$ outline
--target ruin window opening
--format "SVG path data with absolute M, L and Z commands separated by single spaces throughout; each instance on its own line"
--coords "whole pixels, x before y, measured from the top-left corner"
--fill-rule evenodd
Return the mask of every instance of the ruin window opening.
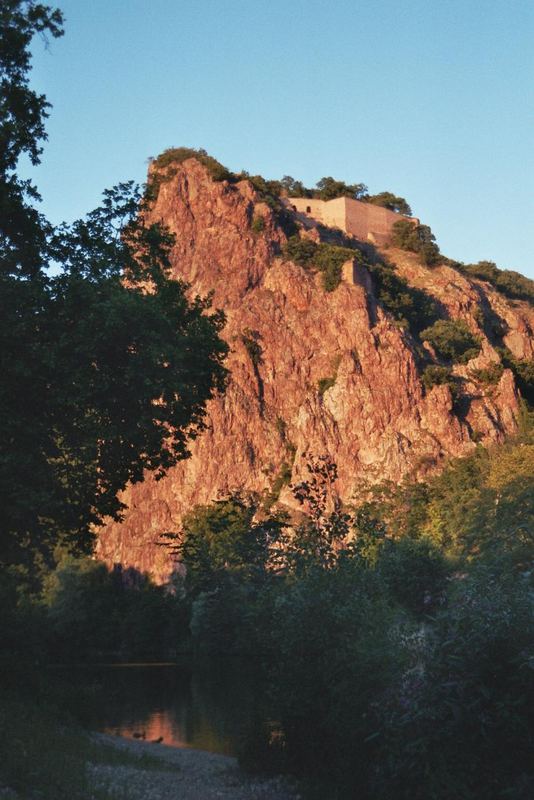
M 311 208 L 312 207 L 308 206 L 306 208 L 306 213 L 311 213 Z

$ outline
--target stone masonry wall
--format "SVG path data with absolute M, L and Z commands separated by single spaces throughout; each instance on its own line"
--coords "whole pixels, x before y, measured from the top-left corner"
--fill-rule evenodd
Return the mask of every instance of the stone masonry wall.
M 345 197 L 341 197 L 328 201 L 306 198 L 289 198 L 285 200 L 287 206 L 328 227 L 336 227 L 364 241 L 368 241 L 381 245 L 386 243 L 390 237 L 393 224 L 404 217 L 399 214 L 382 207 Z

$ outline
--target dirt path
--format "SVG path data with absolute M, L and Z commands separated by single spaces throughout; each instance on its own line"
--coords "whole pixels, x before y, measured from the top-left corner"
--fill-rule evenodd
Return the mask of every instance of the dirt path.
M 224 798 L 235 800 L 297 800 L 299 795 L 284 778 L 254 778 L 241 771 L 235 758 L 192 749 L 181 749 L 145 742 L 132 741 L 117 737 L 96 733 L 97 739 L 108 745 L 112 745 L 138 755 L 147 754 L 162 761 L 162 769 L 137 767 L 133 765 L 89 765 L 92 782 L 96 787 L 108 788 L 125 800 L 217 800 Z

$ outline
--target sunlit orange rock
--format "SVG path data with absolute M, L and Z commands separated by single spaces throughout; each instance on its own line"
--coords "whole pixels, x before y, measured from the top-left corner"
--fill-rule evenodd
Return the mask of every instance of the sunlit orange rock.
M 148 475 L 143 482 L 127 488 L 121 496 L 128 507 L 123 523 L 109 522 L 98 534 L 98 555 L 109 564 L 118 563 L 151 572 L 159 581 L 169 575 L 170 561 L 167 552 L 156 544 L 162 532 L 179 531 L 182 515 L 196 504 L 206 503 L 236 490 L 261 494 L 269 492 L 284 463 L 291 464 L 293 481 L 304 474 L 305 454 L 329 454 L 338 465 L 338 492 L 349 503 L 364 482 L 399 481 L 409 473 L 419 477 L 441 465 L 445 457 L 471 453 L 476 441 L 497 442 L 516 429 L 519 397 L 512 374 L 506 369 L 498 385 L 485 390 L 468 379 L 471 365 L 464 367 L 466 394 L 459 414 L 447 385 L 424 392 L 413 341 L 377 303 L 371 278 L 364 269 L 345 264 L 341 285 L 329 294 L 322 289 L 320 277 L 282 259 L 281 250 L 286 238 L 272 210 L 264 203 L 249 182 L 214 182 L 205 167 L 193 158 L 177 166 L 173 177 L 162 184 L 151 212 L 152 220 L 162 220 L 177 237 L 171 260 L 175 275 L 191 284 L 191 294 L 213 294 L 213 305 L 224 309 L 228 318 L 224 336 L 231 348 L 227 363 L 231 376 L 226 394 L 209 402 L 206 431 L 191 445 L 191 458 L 174 467 L 161 482 Z M 505 342 L 518 357 L 532 357 L 534 350 L 534 312 L 527 304 L 507 301 L 486 283 L 468 279 L 448 266 L 422 267 L 415 255 L 387 247 L 381 252 L 409 282 L 436 296 L 450 316 L 462 318 L 484 339 L 476 367 L 500 358 L 481 328 L 479 308 L 484 305 L 507 323 Z M 243 339 L 253 331 L 262 350 L 261 363 L 253 364 Z M 280 494 L 280 503 L 294 504 L 287 486 Z M 261 216 L 264 230 L 254 232 L 251 222 Z M 318 391 L 319 380 L 332 378 L 324 392 Z

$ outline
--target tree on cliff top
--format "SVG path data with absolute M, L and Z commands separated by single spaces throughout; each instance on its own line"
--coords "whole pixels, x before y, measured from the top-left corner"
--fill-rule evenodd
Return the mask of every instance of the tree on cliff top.
M 58 542 L 75 552 L 91 550 L 92 527 L 108 515 L 117 517 L 122 509 L 116 494 L 129 481 L 141 480 L 145 469 L 160 475 L 188 453 L 188 442 L 202 428 L 206 401 L 224 386 L 226 372 L 222 364 L 227 348 L 218 335 L 225 320 L 221 312 L 206 314 L 210 300 L 188 300 L 184 283 L 170 279 L 169 252 L 173 238 L 159 225 L 145 225 L 139 212 L 140 192 L 130 182 L 105 192 L 101 207 L 71 225 L 54 230 L 30 203 L 39 197 L 34 187 L 16 174 L 19 157 L 25 153 L 35 165 L 39 162 L 48 103 L 29 88 L 30 43 L 34 34 L 62 35 L 62 13 L 45 6 L 21 0 L 7 0 L 1 7 L 0 71 L 2 91 L 0 111 L 0 342 L 0 410 L 0 498 L 3 518 L 0 542 L 0 565 L 48 559 Z M 53 263 L 58 273 L 52 276 L 46 267 Z
M 410 206 L 404 198 L 395 195 L 387 190 L 374 195 L 370 195 L 362 199 L 369 203 L 383 207 L 406 216 L 412 216 L 412 212 Z
M 317 183 L 314 196 L 325 201 L 345 196 L 355 199 L 360 199 L 367 194 L 367 186 L 362 183 L 352 185 L 348 185 L 342 181 L 338 181 L 330 176 L 322 177 Z

